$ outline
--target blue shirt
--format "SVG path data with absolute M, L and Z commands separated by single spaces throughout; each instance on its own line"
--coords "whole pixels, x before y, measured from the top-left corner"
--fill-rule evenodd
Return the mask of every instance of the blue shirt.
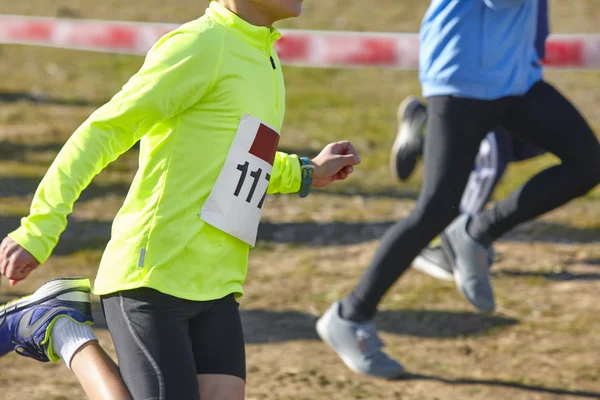
M 542 79 L 542 72 L 539 55 L 537 50 L 538 36 L 545 38 L 547 34 L 537 35 L 539 0 L 433 0 L 422 22 L 420 33 L 420 77 L 424 96 L 450 95 L 488 100 L 514 95 L 521 95 L 527 92 L 534 83 Z

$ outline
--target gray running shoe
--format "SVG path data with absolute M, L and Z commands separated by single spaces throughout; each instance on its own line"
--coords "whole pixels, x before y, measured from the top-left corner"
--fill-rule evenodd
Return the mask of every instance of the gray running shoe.
M 421 251 L 421 252 L 415 259 L 412 264 L 412 267 L 417 270 L 427 274 L 437 279 L 448 281 L 455 281 L 451 262 L 448 259 L 446 254 L 441 245 L 430 246 Z M 496 254 L 492 245 L 488 250 L 488 262 L 491 268 L 496 258 Z
M 403 181 L 408 179 L 416 166 L 417 158 L 423 154 L 424 138 L 424 134 L 427 118 L 427 110 L 425 105 L 418 99 L 414 97 L 407 97 L 400 105 L 398 109 L 398 128 L 397 135 L 390 154 L 390 171 L 393 177 L 398 180 Z
M 316 327 L 318 333 L 322 340 L 328 344 L 351 370 L 360 374 L 390 379 L 400 377 L 404 372 L 402 365 L 389 357 L 380 349 L 385 345 L 377 334 L 376 328 L 373 322 L 358 323 L 341 318 L 339 313 L 341 304 L 336 301 L 318 321 Z
M 446 254 L 440 245 L 435 246 L 430 246 L 423 249 L 419 255 L 415 259 L 412 264 L 413 268 L 429 275 L 435 278 L 446 281 L 454 281 L 454 277 L 452 267 L 450 262 L 447 258 Z
M 494 311 L 495 305 L 493 290 L 490 280 L 490 275 L 489 250 L 469 236 L 466 229 L 470 216 L 466 215 L 461 215 L 453 221 L 441 236 L 442 245 L 453 268 L 455 281 L 460 291 L 467 299 L 472 304 L 482 313 L 489 313 Z

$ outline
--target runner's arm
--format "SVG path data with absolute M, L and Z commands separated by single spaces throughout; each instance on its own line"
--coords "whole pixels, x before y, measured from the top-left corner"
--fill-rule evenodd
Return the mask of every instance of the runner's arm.
M 269 194 L 281 193 L 282 194 L 296 193 L 300 190 L 301 182 L 301 172 L 300 163 L 297 155 L 291 155 L 281 152 L 277 152 L 275 158 L 270 181 L 267 192 Z
M 129 149 L 156 124 L 175 116 L 199 101 L 214 82 L 221 56 L 220 40 L 216 37 L 206 37 L 194 32 L 180 31 L 164 36 L 150 51 L 141 70 L 128 81 L 117 95 L 91 115 L 75 132 L 61 150 L 40 183 L 32 202 L 29 216 L 22 219 L 20 228 L 8 235 L 28 251 L 42 264 L 48 259 L 67 223 L 67 217 L 72 211 L 74 203 L 96 175 L 109 164 Z

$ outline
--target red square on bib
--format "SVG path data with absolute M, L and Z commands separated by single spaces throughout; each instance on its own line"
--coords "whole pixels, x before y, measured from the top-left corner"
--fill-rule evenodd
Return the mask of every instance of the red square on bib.
M 279 134 L 275 131 L 261 123 L 258 130 L 258 131 L 249 152 L 255 156 L 272 165 L 273 164 L 278 145 L 279 138 Z

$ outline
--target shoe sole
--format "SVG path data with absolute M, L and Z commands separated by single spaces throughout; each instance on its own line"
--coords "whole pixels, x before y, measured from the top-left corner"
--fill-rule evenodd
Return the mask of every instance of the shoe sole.
M 42 303 L 49 300 L 74 291 L 81 292 L 88 294 L 91 292 L 89 280 L 88 278 L 81 278 L 62 278 L 53 280 L 46 283 L 31 295 L 24 297 L 9 305 L 0 306 L 0 318 L 4 317 L 7 314 Z M 70 299 L 64 299 L 68 301 Z
M 455 279 L 454 274 L 451 273 L 440 267 L 436 264 L 421 256 L 417 256 L 413 262 L 412 267 L 417 270 L 433 277 L 440 280 L 447 281 L 454 281 Z
M 350 358 L 347 357 L 340 351 L 336 341 L 327 334 L 327 330 L 324 325 L 325 325 L 325 321 L 321 317 L 317 322 L 316 326 L 316 330 L 320 338 L 331 347 L 334 351 L 342 360 L 347 367 L 354 372 L 361 375 L 385 379 L 394 379 L 402 376 L 406 373 L 404 369 L 396 374 L 388 376 L 383 376 L 371 374 L 364 372 L 354 365 Z
M 402 176 L 399 175 L 397 169 L 397 156 L 402 146 L 403 142 L 402 138 L 406 136 L 409 129 L 408 123 L 406 121 L 405 117 L 410 107 L 414 108 L 422 103 L 415 97 L 408 97 L 403 100 L 398 109 L 397 115 L 399 128 L 390 154 L 389 166 L 391 175 L 398 181 L 402 182 L 408 179 L 414 170 L 418 156 L 412 156 L 408 158 L 406 164 L 407 166 L 403 172 Z

